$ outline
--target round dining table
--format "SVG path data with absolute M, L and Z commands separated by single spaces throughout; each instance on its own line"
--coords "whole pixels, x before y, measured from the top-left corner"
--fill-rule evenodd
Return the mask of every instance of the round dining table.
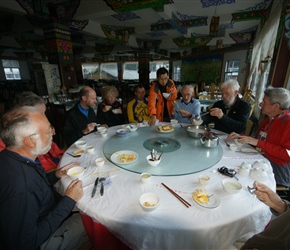
M 274 190 L 276 186 L 272 169 L 268 160 L 249 145 L 245 145 L 243 151 L 231 151 L 225 140 L 228 135 L 218 131 L 214 131 L 219 138 L 219 145 L 214 148 L 207 148 L 201 145 L 200 140 L 188 136 L 186 129 L 183 124 L 175 124 L 173 133 L 160 133 L 156 126 L 141 126 L 134 132 L 130 132 L 125 136 L 118 136 L 115 132 L 123 126 L 116 126 L 108 128 L 108 135 L 105 139 L 97 131 L 79 139 L 87 142 L 87 146 L 94 146 L 95 152 L 91 154 L 84 152 L 80 158 L 74 158 L 70 155 L 65 153 L 62 158 L 59 166 L 61 167 L 76 160 L 86 170 L 81 178 L 84 195 L 77 203 L 76 207 L 83 216 L 84 222 L 89 218 L 93 224 L 85 223 L 85 227 L 95 248 L 107 249 L 96 244 L 109 244 L 110 238 L 100 238 L 101 232 L 93 229 L 96 224 L 98 229 L 103 228 L 126 247 L 134 249 L 225 249 L 238 241 L 245 241 L 252 236 L 262 231 L 272 218 L 269 208 L 248 191 L 247 186 L 252 186 L 255 180 L 251 176 L 242 176 L 238 172 L 235 176 L 242 185 L 242 190 L 235 194 L 228 193 L 223 189 L 222 181 L 230 177 L 221 174 L 217 170 L 224 166 L 239 171 L 242 162 L 252 164 L 257 161 L 263 163 L 264 168 L 267 175 L 262 182 Z M 155 210 L 149 212 L 142 209 L 139 203 L 139 199 L 141 195 L 148 192 L 157 194 L 160 200 L 159 205 Z M 193 193 L 198 189 L 204 190 L 208 195 L 215 198 L 209 206 L 197 203 L 193 198 Z M 160 164 L 154 167 L 149 165 L 146 159 L 147 155 L 151 155 L 153 149 L 157 151 L 157 155 L 162 155 Z M 100 194 L 100 184 L 98 184 L 96 194 L 92 197 L 92 192 L 96 178 L 105 178 L 103 195 Z M 59 192 L 63 193 L 71 181 L 67 176 L 60 180 L 58 187 Z M 161 184 L 163 183 L 188 202 L 191 206 L 186 206 Z M 198 176 L 202 174 L 208 175 L 211 179 L 207 185 L 200 185 Z M 140 173 L 149 173 L 153 176 L 148 184 L 140 181 Z M 135 158 L 130 162 L 121 162 L 119 158 L 123 155 L 129 156 L 133 154 Z M 103 166 L 97 167 L 94 160 L 102 156 L 106 160 Z M 77 148 L 73 145 L 68 148 L 66 152 L 71 153 Z

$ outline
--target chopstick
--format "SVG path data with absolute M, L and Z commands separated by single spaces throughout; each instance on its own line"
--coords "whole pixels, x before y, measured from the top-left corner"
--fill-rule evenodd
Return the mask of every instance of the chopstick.
M 201 114 L 200 117 L 206 115 L 210 113 L 211 112 L 208 112 Z
M 192 205 L 189 203 L 180 196 L 167 186 L 163 183 L 160 183 L 167 189 L 180 201 L 188 208 Z

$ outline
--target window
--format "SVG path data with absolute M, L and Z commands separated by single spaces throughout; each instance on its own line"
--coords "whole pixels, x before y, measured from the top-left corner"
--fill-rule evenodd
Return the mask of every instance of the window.
M 115 63 L 105 63 L 101 64 L 100 79 L 115 80 L 119 79 L 118 78 L 118 70 L 117 63 L 113 62 Z
M 21 80 L 20 70 L 19 66 L 19 62 L 15 60 L 8 60 L 2 59 L 2 64 L 3 66 L 6 79 L 7 80 Z
M 139 79 L 138 66 L 139 66 L 138 62 L 126 62 L 124 63 L 123 78 L 125 80 L 134 80 Z
M 169 71 L 169 61 L 153 61 L 152 63 L 151 61 L 149 66 L 150 72 L 150 79 L 151 81 L 156 79 L 156 73 L 159 68 L 164 67 Z
M 98 80 L 99 78 L 99 67 L 98 63 L 83 63 L 82 65 L 83 79 L 93 79 Z
M 230 80 L 228 79 L 233 79 L 237 80 L 238 79 L 238 75 L 239 71 L 240 61 L 238 60 L 228 60 L 230 61 L 226 61 L 225 74 L 225 81 Z

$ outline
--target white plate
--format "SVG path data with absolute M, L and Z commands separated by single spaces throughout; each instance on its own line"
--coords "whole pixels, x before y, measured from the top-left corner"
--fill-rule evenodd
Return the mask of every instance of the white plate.
M 206 208 L 215 208 L 219 206 L 220 204 L 220 200 L 218 196 L 214 194 L 211 197 L 210 195 L 208 202 L 205 204 L 200 203 L 194 199 L 193 194 L 192 196 L 194 201 L 199 205 Z
M 135 162 L 138 158 L 138 153 L 134 152 L 136 151 L 126 150 L 121 150 L 123 151 L 118 151 L 112 154 L 111 157 L 111 161 L 117 164 L 129 164 Z M 121 159 L 123 156 L 124 155 L 128 155 L 126 156 L 133 155 L 136 157 L 133 160 L 125 162 L 122 162 Z

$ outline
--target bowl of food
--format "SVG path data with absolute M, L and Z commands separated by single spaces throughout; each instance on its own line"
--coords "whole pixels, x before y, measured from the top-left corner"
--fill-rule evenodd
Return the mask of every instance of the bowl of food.
M 87 146 L 87 143 L 84 141 L 83 141 L 79 140 L 81 141 L 77 141 L 76 140 L 75 145 L 78 149 L 85 150 Z
M 78 166 L 70 168 L 67 172 L 67 176 L 71 179 L 73 180 L 79 178 L 83 175 L 85 170 L 84 167 Z
M 201 144 L 205 147 L 209 148 L 213 148 L 217 147 L 217 146 L 219 143 L 219 137 L 215 135 L 211 132 L 206 132 L 202 134 L 200 140 Z
M 160 164 L 162 158 L 161 156 L 159 160 L 159 155 L 157 159 L 152 159 L 152 158 L 151 154 L 147 156 L 146 159 L 149 165 L 153 166 L 154 167 Z
M 127 127 L 130 132 L 135 132 L 138 128 L 139 127 L 135 124 L 129 124 Z
M 211 130 L 207 127 L 194 125 L 190 125 L 185 127 L 186 130 L 188 135 L 193 138 L 199 139 L 204 132 L 210 131 Z
M 127 129 L 118 129 L 116 132 L 117 136 L 127 136 L 129 134 L 129 130 Z
M 164 98 L 167 98 L 172 94 L 168 93 L 162 93 L 162 94 Z
M 235 194 L 241 191 L 242 190 L 242 186 L 241 183 L 234 179 L 232 179 L 226 178 L 228 179 L 223 179 L 222 183 L 223 187 L 223 188 L 226 192 L 231 194 Z
M 154 193 L 143 193 L 139 199 L 139 203 L 143 210 L 144 209 L 146 211 L 152 211 L 156 209 L 159 205 L 160 200 L 158 195 Z

